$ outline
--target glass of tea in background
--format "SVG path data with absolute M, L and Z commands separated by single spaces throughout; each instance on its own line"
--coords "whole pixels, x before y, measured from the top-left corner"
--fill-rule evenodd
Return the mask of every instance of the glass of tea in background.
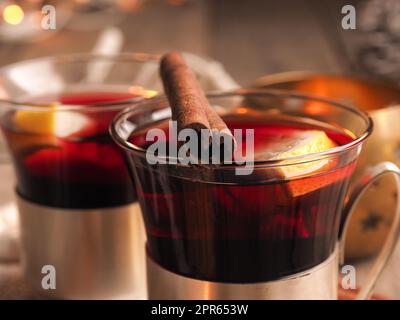
M 147 141 L 146 136 L 151 129 L 160 129 L 164 132 L 168 150 L 173 141 L 169 132 L 170 109 L 167 100 L 155 99 L 124 111 L 115 118 L 111 127 L 113 138 L 125 150 L 134 179 L 147 233 L 147 269 L 149 298 L 158 299 L 337 299 L 339 238 L 344 239 L 344 230 L 353 207 L 368 185 L 384 173 L 393 173 L 399 187 L 399 170 L 394 164 L 384 163 L 377 166 L 363 177 L 362 186 L 346 199 L 349 180 L 354 170 L 362 145 L 372 131 L 372 123 L 367 115 L 355 109 L 321 99 L 285 92 L 242 89 L 236 92 L 219 93 L 208 95 L 210 104 L 221 111 L 221 116 L 231 130 L 242 129 L 243 136 L 237 147 L 244 153 L 246 143 L 251 143 L 244 134 L 244 129 L 254 129 L 254 151 L 250 158 L 253 171 L 248 175 L 238 175 L 236 170 L 244 170 L 243 165 L 228 164 L 214 165 L 185 165 L 167 154 L 164 162 L 150 164 L 146 155 L 147 148 L 154 142 Z M 390 236 L 378 261 L 379 267 L 375 269 L 360 297 L 366 297 L 394 244 L 399 227 L 399 205 Z
M 2 69 L 0 73 L 1 93 L 1 127 L 8 145 L 17 178 L 16 190 L 21 229 L 22 260 L 25 274 L 31 286 L 40 293 L 62 298 L 146 298 L 144 260 L 144 234 L 136 192 L 125 165 L 122 154 L 109 136 L 108 129 L 111 120 L 120 110 L 157 94 L 161 87 L 157 79 L 158 63 L 155 57 L 145 54 L 124 54 L 116 56 L 99 56 L 81 54 L 37 59 L 15 64 Z M 57 276 L 55 290 L 46 290 L 42 287 L 43 269 L 47 265 L 53 266 Z

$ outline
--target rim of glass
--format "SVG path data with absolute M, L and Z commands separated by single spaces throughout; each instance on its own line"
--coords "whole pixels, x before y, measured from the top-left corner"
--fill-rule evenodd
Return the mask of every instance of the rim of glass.
M 277 160 L 260 160 L 247 163 L 247 165 L 286 166 L 305 163 L 318 160 L 338 154 L 353 148 L 359 145 L 369 137 L 373 129 L 373 122 L 369 114 L 364 111 L 336 101 L 315 95 L 298 93 L 293 91 L 276 89 L 262 89 L 243 88 L 235 90 L 211 92 L 207 93 L 207 98 L 224 98 L 232 96 L 269 96 L 281 98 L 292 98 L 302 100 L 312 100 L 329 104 L 333 106 L 350 112 L 358 116 L 364 120 L 366 129 L 357 137 L 349 143 L 332 148 L 326 151 L 304 155 L 295 156 Z M 132 113 L 137 113 L 148 108 L 152 105 L 167 101 L 165 95 L 160 95 L 131 107 L 127 107 L 115 116 L 112 121 L 109 128 L 110 133 L 115 142 L 123 148 L 129 151 L 135 152 L 142 156 L 146 154 L 146 150 L 136 145 L 129 142 L 120 136 L 116 128 L 122 120 Z M 224 169 L 229 168 L 237 168 L 241 166 L 236 164 L 223 164 L 219 166 Z M 188 167 L 178 162 L 174 166 Z M 287 163 L 282 163 L 284 161 Z
M 75 53 L 58 55 L 29 59 L 13 63 L 0 68 L 0 77 L 5 75 L 10 69 L 45 61 L 56 64 L 69 64 L 87 62 L 91 60 L 99 60 L 108 61 L 116 63 L 120 62 L 125 63 L 140 63 L 151 62 L 158 63 L 161 56 L 156 54 L 152 54 L 139 52 L 124 52 L 116 54 L 110 55 L 86 53 Z M 20 110 L 44 112 L 49 111 L 55 112 L 60 111 L 78 111 L 82 109 L 87 108 L 85 111 L 92 112 L 121 110 L 130 104 L 143 101 L 143 97 L 138 97 L 136 98 L 126 99 L 103 103 L 74 105 L 58 103 L 56 109 L 49 104 L 38 104 L 30 102 L 26 102 L 16 101 L 12 99 L 0 99 L 0 103 L 5 103 L 10 105 L 14 108 Z

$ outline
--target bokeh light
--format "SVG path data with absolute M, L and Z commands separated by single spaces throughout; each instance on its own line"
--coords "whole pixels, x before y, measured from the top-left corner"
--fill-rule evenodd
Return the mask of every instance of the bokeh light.
M 17 25 L 21 23 L 24 17 L 24 13 L 21 7 L 17 5 L 8 5 L 3 11 L 3 17 L 4 21 L 8 23 L 13 25 Z

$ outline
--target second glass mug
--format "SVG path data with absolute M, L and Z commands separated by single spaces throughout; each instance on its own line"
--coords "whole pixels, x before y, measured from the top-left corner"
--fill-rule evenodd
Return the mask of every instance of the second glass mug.
M 349 196 L 347 187 L 363 144 L 372 131 L 372 120 L 364 113 L 341 104 L 320 98 L 281 91 L 273 91 L 241 89 L 233 92 L 215 93 L 208 95 L 210 103 L 219 110 L 230 128 L 255 128 L 255 146 L 263 136 L 263 124 L 272 121 L 301 121 L 303 125 L 322 128 L 339 145 L 326 151 L 290 156 L 281 160 L 254 160 L 254 172 L 247 176 L 237 176 L 234 172 L 240 165 L 202 166 L 201 170 L 175 161 L 150 165 L 146 156 L 146 134 L 153 128 L 162 129 L 168 138 L 167 122 L 170 118 L 170 109 L 166 99 L 157 98 L 121 112 L 113 121 L 110 130 L 115 141 L 124 149 L 132 177 L 135 181 L 147 235 L 147 269 L 149 299 L 337 299 L 339 258 L 343 250 L 347 225 L 354 207 L 371 184 L 385 174 L 393 174 L 399 195 L 400 172 L 397 166 L 388 162 L 378 164 L 365 173 L 358 185 Z M 357 298 L 368 298 L 378 277 L 395 246 L 400 226 L 400 201 L 397 196 L 396 214 L 386 242 Z M 286 172 L 286 178 L 277 178 L 276 172 Z
M 108 127 L 113 117 L 124 108 L 153 95 L 162 88 L 157 78 L 158 61 L 155 56 L 138 53 L 127 53 L 114 56 L 76 54 L 34 59 L 7 66 L 0 70 L 0 111 L 1 127 L 7 142 L 17 178 L 16 195 L 18 206 L 21 233 L 21 259 L 26 280 L 36 293 L 57 298 L 146 298 L 144 255 L 143 245 L 145 237 L 135 191 L 126 169 L 122 155 L 108 134 Z M 42 279 L 50 269 L 45 269 L 48 265 L 54 267 L 56 277 L 55 288 L 44 290 Z

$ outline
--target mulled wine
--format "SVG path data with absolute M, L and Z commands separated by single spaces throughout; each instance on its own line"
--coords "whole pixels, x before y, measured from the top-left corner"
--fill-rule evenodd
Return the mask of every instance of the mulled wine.
M 35 98 L 33 102 L 43 104 L 43 111 L 39 109 L 11 110 L 2 118 L 2 127 L 12 150 L 13 160 L 18 178 L 17 192 L 24 198 L 35 203 L 50 206 L 64 208 L 94 208 L 118 206 L 130 203 L 136 200 L 136 193 L 128 174 L 120 151 L 113 142 L 108 133 L 108 127 L 112 119 L 118 111 L 114 109 L 107 110 L 107 103 L 129 99 L 140 96 L 124 92 L 81 92 Z M 57 104 L 76 106 L 84 105 L 85 108 L 66 110 L 58 110 Z
M 250 176 L 221 175 L 216 168 L 210 167 L 200 174 L 195 173 L 205 169 L 194 166 L 189 169 L 162 163 L 152 167 L 133 155 L 131 164 L 147 232 L 147 247 L 149 255 L 161 266 L 175 273 L 196 279 L 231 283 L 253 283 L 279 279 L 311 268 L 325 261 L 332 253 L 337 241 L 343 206 L 349 178 L 355 167 L 355 159 L 340 159 L 336 156 L 292 165 L 285 165 L 285 158 L 325 151 L 351 142 L 355 137 L 346 131 L 315 122 L 305 121 L 305 118 L 270 116 L 265 117 L 253 116 L 242 107 L 240 113 L 228 114 L 223 119 L 230 129 L 254 129 L 254 161 L 281 159 L 281 164 L 274 167 L 257 166 Z M 155 127 L 164 130 L 168 138 L 168 120 L 163 120 L 141 127 L 131 133 L 128 142 L 145 150 L 151 145 L 145 140 L 146 132 Z M 184 170 L 190 174 L 179 174 Z M 248 143 L 244 138 L 242 144 Z

